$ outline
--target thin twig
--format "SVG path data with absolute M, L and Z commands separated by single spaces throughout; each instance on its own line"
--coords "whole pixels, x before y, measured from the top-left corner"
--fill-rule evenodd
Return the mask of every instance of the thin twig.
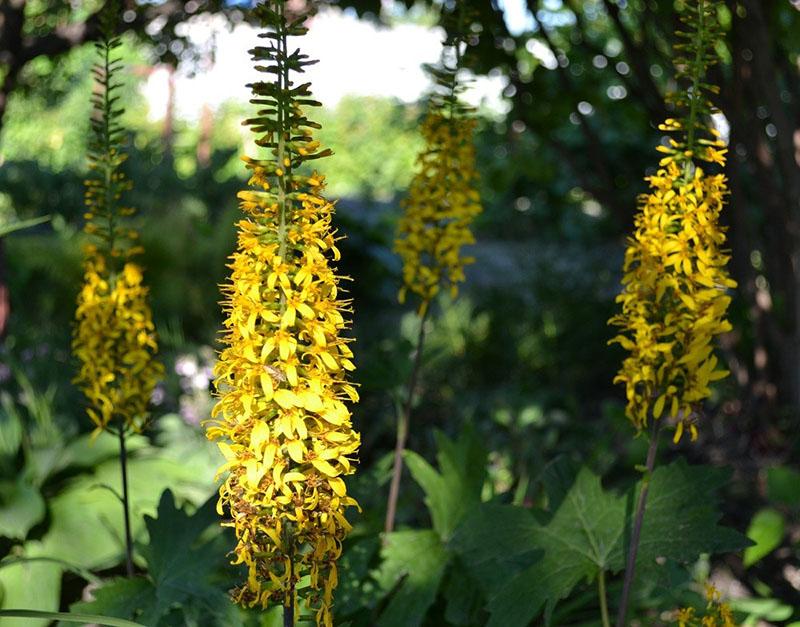
M 640 492 L 628 553 L 622 594 L 618 614 L 616 626 L 621 627 L 625 626 L 630 595 L 634 579 L 636 561 L 651 476 L 654 468 L 658 444 L 658 438 L 662 420 L 653 418 L 646 464 L 646 470 L 643 480 L 642 488 Z
M 124 515 L 126 562 L 126 570 L 129 577 L 134 576 L 133 553 L 133 545 L 130 521 L 130 503 L 128 486 L 127 465 L 127 453 L 126 449 L 124 427 L 120 426 L 119 431 L 120 455 L 120 459 L 122 482 L 122 500 Z
M 403 465 L 403 456 L 408 436 L 411 410 L 420 369 L 425 336 L 425 325 L 431 306 L 430 302 L 424 302 L 424 310 L 420 317 L 420 324 L 413 364 L 408 384 L 406 400 L 398 419 L 397 435 L 392 475 L 387 505 L 385 524 L 385 530 L 387 534 L 392 532 L 394 528 L 401 476 Z

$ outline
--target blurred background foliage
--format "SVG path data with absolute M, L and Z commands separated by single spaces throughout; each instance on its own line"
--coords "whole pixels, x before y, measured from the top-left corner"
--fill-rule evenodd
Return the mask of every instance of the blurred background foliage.
M 414 412 L 409 448 L 417 453 L 401 493 L 398 536 L 384 546 L 379 542 L 397 407 L 409 369 L 417 318 L 396 302 L 400 266 L 391 249 L 400 200 L 413 172 L 422 106 L 376 96 L 349 96 L 322 112 L 320 139 L 336 153 L 323 165 L 331 196 L 337 197 L 343 256 L 340 267 L 354 300 L 357 373 L 362 399 L 353 416 L 362 436 L 361 469 L 353 481 L 363 508 L 344 558 L 338 610 L 342 625 L 483 625 L 489 619 L 481 599 L 495 594 L 482 580 L 517 571 L 489 560 L 462 577 L 464 563 L 475 565 L 481 519 L 464 519 L 440 491 L 462 494 L 466 503 L 512 504 L 533 511 L 538 524 L 546 524 L 582 464 L 604 479 L 605 490 L 630 490 L 646 444 L 632 437 L 619 390 L 610 384 L 622 357 L 605 323 L 614 310 L 624 243 L 644 174 L 654 169 L 663 92 L 670 86 L 673 3 L 648 0 L 528 0 L 525 26 L 511 33 L 501 5 L 478 1 L 468 62 L 475 73 L 504 77 L 503 110 L 481 108 L 477 143 L 485 212 L 476 225 L 478 242 L 463 293 L 456 302 L 441 299 L 429 324 L 419 403 Z M 211 411 L 211 370 L 221 316 L 217 301 L 235 236 L 236 193 L 243 185 L 241 122 L 248 104 L 231 100 L 197 120 L 151 118 L 140 92 L 150 65 L 190 63 L 197 53 L 179 26 L 196 13 L 219 13 L 235 24 L 245 19 L 239 2 L 127 3 L 125 122 L 129 132 L 131 201 L 138 209 L 154 311 L 169 375 L 153 399 L 154 426 L 134 443 L 131 475 L 141 578 L 119 580 L 122 545 L 116 498 L 118 468 L 113 441 L 90 442 L 81 398 L 71 385 L 70 331 L 80 272 L 83 183 L 88 122 L 94 15 L 101 2 L 26 2 L 18 40 L 11 31 L 14 2 L 0 2 L 7 20 L 0 30 L 3 90 L 0 99 L 0 224 L 48 216 L 49 220 L 1 239 L 11 309 L 0 353 L 0 555 L 1 607 L 82 608 L 113 614 L 115 598 L 162 598 L 148 625 L 275 624 L 279 617 L 234 611 L 221 593 L 232 579 L 225 565 L 226 540 L 208 533 L 217 453 L 206 444 L 198 423 Z M 731 315 L 736 330 L 723 339 L 722 353 L 734 375 L 718 387 L 700 429 L 700 443 L 663 447 L 664 462 L 678 457 L 731 470 L 729 478 L 708 480 L 720 492 L 722 521 L 756 542 L 743 553 L 695 559 L 639 592 L 639 625 L 669 621 L 668 609 L 701 601 L 690 584 L 711 574 L 746 625 L 800 622 L 799 340 L 800 176 L 796 154 L 800 124 L 800 14 L 795 4 L 729 0 L 719 14 L 729 37 L 717 80 L 731 140 L 730 240 L 739 288 Z M 155 563 L 151 533 L 168 538 L 182 527 L 195 530 L 178 573 L 198 572 L 198 588 L 175 593 L 174 573 Z M 440 5 L 343 0 L 337 4 L 394 25 L 435 23 Z M 592 586 L 576 581 L 576 591 L 553 618 L 554 624 L 591 625 L 597 609 Z M 113 586 L 89 602 L 101 579 Z M 556 477 L 572 477 L 558 491 Z

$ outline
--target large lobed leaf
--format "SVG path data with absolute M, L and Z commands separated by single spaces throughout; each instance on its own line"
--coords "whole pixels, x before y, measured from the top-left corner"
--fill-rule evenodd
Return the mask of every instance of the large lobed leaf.
M 400 531 L 389 534 L 381 553 L 382 561 L 377 579 L 383 590 L 395 590 L 378 621 L 378 627 L 413 627 L 421 625 L 427 611 L 436 598 L 442 579 L 450 557 L 437 533 L 430 529 Z
M 142 549 L 148 568 L 148 577 L 115 578 L 97 591 L 93 602 L 72 604 L 71 610 L 75 612 L 88 612 L 135 620 L 154 627 L 162 624 L 176 612 L 182 614 L 185 624 L 237 626 L 241 624 L 241 615 L 215 580 L 224 562 L 224 551 L 215 545 L 215 538 L 206 541 L 202 534 L 216 519 L 212 498 L 191 516 L 176 506 L 172 493 L 168 490 L 162 494 L 156 518 L 145 516 L 145 523 L 149 532 L 150 544 Z
M 412 451 L 407 451 L 405 459 L 412 476 L 425 493 L 425 502 L 431 515 L 434 530 L 445 540 L 449 539 L 456 527 L 470 510 L 480 503 L 481 490 L 485 479 L 486 453 L 480 442 L 472 432 L 467 431 L 453 442 L 436 431 L 438 471 L 420 456 Z
M 23 477 L 18 477 L 15 482 L 7 481 L 0 482 L 0 536 L 21 540 L 25 539 L 30 529 L 44 518 L 46 511 L 45 502 L 38 489 Z
M 451 546 L 469 566 L 474 576 L 483 582 L 489 596 L 490 627 L 524 627 L 544 610 L 547 618 L 559 600 L 568 596 L 580 582 L 594 580 L 601 570 L 615 574 L 623 569 L 630 531 L 633 507 L 642 482 L 622 496 L 603 490 L 598 476 L 583 468 L 563 496 L 554 500 L 559 505 L 548 523 L 542 525 L 530 511 L 504 505 L 484 505 L 471 514 L 454 536 Z M 701 554 L 736 550 L 748 545 L 748 540 L 738 532 L 717 525 L 720 517 L 716 507 L 716 492 L 726 479 L 725 471 L 698 466 L 691 467 L 681 460 L 653 472 L 637 563 L 639 574 L 657 569 L 667 560 L 690 563 Z M 537 550 L 542 556 L 525 567 L 524 562 L 534 560 Z
M 398 531 L 385 537 L 381 553 L 381 564 L 375 576 L 379 586 L 388 597 L 388 602 L 377 623 L 379 627 L 411 627 L 421 624 L 428 610 L 436 599 L 453 556 L 445 544 L 469 511 L 480 505 L 481 490 L 485 479 L 486 453 L 476 436 L 468 429 L 455 442 L 436 432 L 438 471 L 420 456 L 412 452 L 406 452 L 406 461 L 413 477 L 423 490 L 433 525 L 433 529 Z M 463 620 L 453 603 L 449 603 L 448 614 L 456 620 Z M 447 587 L 451 591 L 462 591 L 451 584 Z

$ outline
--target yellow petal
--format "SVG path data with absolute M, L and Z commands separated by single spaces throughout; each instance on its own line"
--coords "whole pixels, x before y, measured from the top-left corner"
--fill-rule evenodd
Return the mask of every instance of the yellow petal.
M 300 405 L 298 397 L 291 391 L 285 388 L 275 391 L 274 395 L 274 399 L 282 408 L 287 409 Z
M 330 477 L 328 482 L 331 488 L 336 495 L 343 498 L 346 494 L 346 487 L 344 482 L 341 478 L 337 477 Z
M 314 467 L 321 472 L 326 475 L 330 477 L 336 477 L 339 473 L 331 464 L 326 461 L 319 459 L 313 459 L 311 462 Z
M 261 455 L 264 443 L 269 440 L 270 434 L 269 428 L 265 422 L 258 420 L 252 430 L 250 441 L 250 450 L 258 457 L 262 456 Z
M 304 458 L 305 448 L 302 442 L 298 440 L 288 441 L 287 446 L 288 454 L 292 460 L 298 463 L 302 463 Z
M 261 386 L 265 396 L 265 400 L 268 401 L 272 399 L 274 394 L 274 390 L 272 381 L 272 377 L 268 374 L 264 372 L 260 376 L 260 380 Z

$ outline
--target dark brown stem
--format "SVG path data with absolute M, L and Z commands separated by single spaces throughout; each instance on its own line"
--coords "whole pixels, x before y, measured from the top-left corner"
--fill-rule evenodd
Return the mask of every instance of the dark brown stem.
M 403 458 L 409 430 L 410 416 L 419 374 L 425 336 L 425 325 L 431 306 L 430 302 L 424 302 L 424 310 L 420 317 L 420 327 L 417 339 L 415 355 L 407 389 L 407 394 L 404 405 L 398 418 L 397 436 L 395 449 L 392 475 L 387 505 L 385 524 L 385 530 L 387 534 L 392 532 L 394 528 L 399 491 L 403 465 Z
M 634 578 L 636 561 L 651 477 L 655 463 L 658 444 L 658 438 L 662 420 L 653 418 L 646 464 L 646 472 L 643 479 L 643 484 L 639 496 L 628 553 L 623 586 L 616 626 L 624 627 Z
M 127 465 L 127 453 L 126 449 L 124 427 L 120 426 L 119 430 L 120 456 L 122 483 L 122 501 L 124 513 L 125 544 L 126 560 L 126 572 L 129 577 L 134 576 L 133 553 L 133 544 L 131 530 L 129 509 L 130 505 L 128 486 Z

